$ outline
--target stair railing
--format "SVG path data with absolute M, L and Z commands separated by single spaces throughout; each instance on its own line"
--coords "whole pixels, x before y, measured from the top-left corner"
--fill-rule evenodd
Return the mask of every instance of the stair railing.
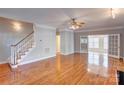
M 28 35 L 16 44 L 15 45 L 11 45 L 11 60 L 10 65 L 13 66 L 17 66 L 18 64 L 18 60 L 22 58 L 21 57 L 23 54 L 24 56 L 27 51 L 28 53 L 28 49 L 32 48 L 32 47 L 34 43 L 34 31 Z

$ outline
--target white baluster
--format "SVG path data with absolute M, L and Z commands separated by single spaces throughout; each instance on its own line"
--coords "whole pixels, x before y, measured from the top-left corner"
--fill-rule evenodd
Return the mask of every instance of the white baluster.
M 12 45 L 11 48 L 11 63 L 10 64 L 12 68 L 18 67 L 16 66 L 20 63 L 17 62 L 19 58 L 20 59 L 23 54 L 25 54 L 25 52 L 27 52 L 29 48 L 32 48 L 34 41 L 34 32 L 33 32 L 19 42 L 15 45 Z

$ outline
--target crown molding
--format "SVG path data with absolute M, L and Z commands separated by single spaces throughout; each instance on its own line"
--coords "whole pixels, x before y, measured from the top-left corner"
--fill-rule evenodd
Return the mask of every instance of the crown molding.
M 41 27 L 39 28 L 47 29 L 56 30 L 56 28 L 49 26 L 40 24 L 34 23 L 33 25 L 36 27 Z
M 109 30 L 113 30 L 124 29 L 124 27 L 122 26 L 118 26 L 114 27 L 111 27 L 101 28 L 89 30 L 85 30 L 75 31 L 75 33 L 80 32 L 85 32 L 96 31 L 100 31 Z
M 66 29 L 62 28 L 64 29 L 59 29 L 60 32 L 66 31 L 67 32 L 75 32 L 72 30 Z

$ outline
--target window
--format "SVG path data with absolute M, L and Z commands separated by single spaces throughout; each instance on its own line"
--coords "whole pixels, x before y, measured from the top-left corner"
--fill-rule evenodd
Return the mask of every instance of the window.
M 94 38 L 94 42 L 93 45 L 94 43 L 94 48 L 99 48 L 99 38 Z
M 89 42 L 88 45 L 89 43 L 88 47 L 91 48 L 99 48 L 99 38 L 90 36 L 89 38 Z
M 108 36 L 104 37 L 104 49 L 108 49 L 108 37 L 106 37 Z

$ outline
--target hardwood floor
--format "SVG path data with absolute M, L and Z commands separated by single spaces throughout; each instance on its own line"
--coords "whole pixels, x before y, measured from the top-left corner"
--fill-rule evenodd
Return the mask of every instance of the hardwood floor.
M 51 58 L 34 63 L 29 64 L 21 66 L 17 69 L 13 71 L 10 68 L 8 64 L 0 65 L 0 84 L 28 84 L 30 85 L 35 84 L 39 84 L 52 85 L 50 84 L 57 85 L 72 85 L 77 84 L 82 85 L 104 85 L 102 84 L 109 85 L 117 84 L 117 70 L 123 70 L 124 72 L 124 62 L 121 62 L 120 60 L 108 57 L 106 54 L 91 53 L 87 54 L 80 54 L 76 53 L 67 56 L 59 55 L 58 54 L 56 58 Z

